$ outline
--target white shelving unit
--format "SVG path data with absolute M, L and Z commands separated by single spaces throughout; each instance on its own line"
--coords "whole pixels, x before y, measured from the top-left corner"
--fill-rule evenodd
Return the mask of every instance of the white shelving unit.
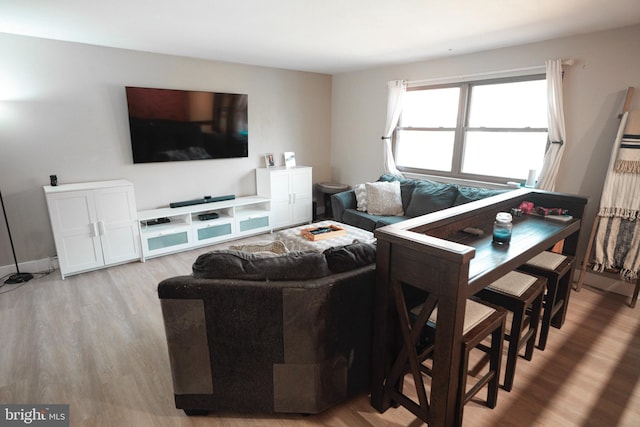
M 138 216 L 142 246 L 142 261 L 149 258 L 185 250 L 272 230 L 270 198 L 258 196 L 247 196 L 230 200 L 173 208 L 167 208 L 139 211 Z M 219 216 L 215 219 L 201 220 L 199 214 L 215 213 Z M 149 225 L 151 221 L 155 221 L 159 219 L 168 219 L 169 222 Z

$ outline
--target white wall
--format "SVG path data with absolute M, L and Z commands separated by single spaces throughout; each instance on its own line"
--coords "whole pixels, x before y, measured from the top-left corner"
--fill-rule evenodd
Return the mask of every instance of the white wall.
M 42 186 L 48 184 L 50 174 L 57 174 L 60 184 L 110 179 L 127 179 L 134 182 L 138 209 L 162 207 L 173 201 L 228 194 L 244 195 L 255 194 L 255 168 L 264 165 L 263 155 L 268 151 L 281 156 L 284 151 L 295 151 L 298 164 L 313 166 L 314 182 L 330 180 L 331 75 L 318 74 L 208 61 L 0 34 L 0 56 L 2 63 L 0 78 L 0 182 L 19 262 L 43 259 L 55 255 L 55 251 Z M 126 85 L 134 86 L 242 93 L 249 94 L 249 158 L 146 164 L 132 164 L 125 90 Z M 0 267 L 13 264 L 3 217 L 0 224 Z
M 61 183 L 119 178 L 129 179 L 135 184 L 138 207 L 144 209 L 167 205 L 170 201 L 231 193 L 242 195 L 254 193 L 253 168 L 260 166 L 264 152 L 295 151 L 298 163 L 314 166 L 314 182 L 331 180 L 351 184 L 375 179 L 382 173 L 382 147 L 380 139 L 385 119 L 387 81 L 394 79 L 420 80 L 544 65 L 546 58 L 574 58 L 577 64 L 566 69 L 564 97 L 568 140 L 557 190 L 591 197 L 584 228 L 590 229 L 599 200 L 612 143 L 627 86 L 638 87 L 632 108 L 640 107 L 640 26 L 479 53 L 341 74 L 332 76 L 151 54 L 0 34 L 0 56 L 3 62 L 0 77 L 0 189 L 4 197 L 20 262 L 45 258 L 55 254 L 42 188 L 50 174 L 57 174 Z M 250 157 L 239 159 L 132 165 L 124 89 L 125 85 L 249 93 Z M 3 219 L 0 223 L 0 267 L 13 264 Z M 583 233 L 583 249 L 588 236 Z
M 432 79 L 540 66 L 544 66 L 545 60 L 555 58 L 576 59 L 575 65 L 566 68 L 564 80 L 564 95 L 567 142 L 556 190 L 590 197 L 580 248 L 582 257 L 599 201 L 613 141 L 619 124 L 618 115 L 622 109 L 627 87 L 632 86 L 638 88 L 631 108 L 640 109 L 640 25 L 620 29 L 467 55 L 453 56 L 441 59 L 340 74 L 333 77 L 332 119 L 332 171 L 334 180 L 352 185 L 367 180 L 375 180 L 382 172 L 383 147 L 380 138 L 383 131 L 386 113 L 386 81 L 398 79 L 415 80 Z

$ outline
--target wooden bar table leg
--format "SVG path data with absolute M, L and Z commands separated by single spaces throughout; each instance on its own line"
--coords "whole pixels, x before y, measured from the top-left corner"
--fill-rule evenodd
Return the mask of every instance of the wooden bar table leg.
M 455 266 L 461 268 L 457 275 L 442 283 L 438 305 L 438 313 L 434 347 L 433 376 L 431 391 L 431 409 L 429 426 L 461 426 L 462 420 L 457 418 L 458 410 L 457 405 L 464 405 L 464 402 L 458 402 L 458 386 L 460 378 L 461 351 L 464 319 L 465 308 L 467 296 L 465 292 L 468 279 L 468 264 Z
M 452 255 L 450 259 L 438 259 L 404 245 L 391 243 L 378 238 L 377 251 L 377 276 L 374 318 L 374 342 L 372 366 L 372 384 L 371 403 L 380 413 L 399 402 L 431 426 L 447 427 L 460 425 L 458 405 L 464 404 L 458 398 L 464 317 L 468 288 L 469 263 L 474 253 L 473 248 L 465 248 L 462 253 Z M 392 364 L 404 355 L 409 355 L 406 363 L 411 363 L 412 351 L 404 351 L 395 337 L 407 335 L 408 331 L 400 331 L 399 315 L 406 315 L 406 309 L 401 314 L 396 306 L 398 297 L 390 294 L 394 283 L 403 283 L 422 291 L 437 301 L 438 314 L 434 345 L 434 356 L 430 401 L 411 404 L 404 395 L 396 393 L 398 401 L 394 399 L 392 390 L 399 390 L 400 384 L 388 384 L 387 381 L 397 381 L 390 377 Z M 431 274 L 437 270 L 438 274 Z
M 386 411 L 390 406 L 390 398 L 384 394 L 385 379 L 390 369 L 391 359 L 391 351 L 393 345 L 389 331 L 393 324 L 390 320 L 390 289 L 388 285 L 390 281 L 389 268 L 391 246 L 388 242 L 380 241 L 377 246 L 376 288 L 374 306 L 374 325 L 373 336 L 371 405 L 380 412 Z

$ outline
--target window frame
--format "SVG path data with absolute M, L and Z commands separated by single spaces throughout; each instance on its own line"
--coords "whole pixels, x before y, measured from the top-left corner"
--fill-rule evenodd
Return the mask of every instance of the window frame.
M 509 181 L 524 183 L 526 179 L 511 177 L 501 177 L 467 173 L 462 173 L 462 166 L 466 135 L 468 131 L 481 132 L 544 132 L 548 132 L 548 127 L 542 128 L 526 127 L 522 128 L 486 127 L 468 127 L 470 108 L 471 87 L 476 86 L 527 81 L 546 80 L 546 73 L 538 73 L 519 76 L 494 78 L 428 85 L 409 86 L 406 91 L 412 91 L 438 89 L 456 87 L 460 88 L 456 128 L 446 127 L 400 127 L 401 115 L 392 136 L 393 157 L 397 158 L 398 146 L 398 134 L 400 130 L 423 131 L 454 131 L 454 138 L 451 171 L 446 171 L 416 168 L 396 165 L 399 171 L 406 173 L 451 178 L 461 180 L 480 181 L 504 184 Z M 549 143 L 547 137 L 547 148 Z

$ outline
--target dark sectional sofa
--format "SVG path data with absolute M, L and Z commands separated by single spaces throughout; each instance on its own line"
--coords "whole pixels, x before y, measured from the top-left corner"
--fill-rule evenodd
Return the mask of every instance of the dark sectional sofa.
M 193 275 L 169 278 L 159 283 L 158 288 L 168 346 L 176 407 L 191 415 L 215 411 L 227 411 L 245 413 L 316 413 L 356 395 L 368 392 L 370 383 L 373 305 L 375 278 L 375 245 L 367 243 L 355 243 L 321 252 L 291 252 L 281 256 L 268 257 L 232 250 L 213 251 L 199 256 L 193 266 Z
M 247 413 L 317 413 L 354 396 L 368 392 L 370 387 L 373 316 L 376 264 L 375 244 L 356 242 L 321 252 L 293 252 L 278 256 L 264 256 L 233 250 L 214 251 L 200 255 L 194 263 L 192 275 L 168 278 L 159 283 L 158 290 L 167 340 L 176 407 L 191 415 L 215 411 Z M 351 191 L 334 195 L 332 202 L 335 220 L 369 230 L 415 216 L 497 194 L 502 191 L 402 179 L 383 174 L 381 181 L 399 180 L 405 216 L 377 216 L 356 210 L 355 193 Z
M 355 189 L 332 195 L 331 200 L 333 219 L 339 222 L 371 231 L 379 227 L 399 222 L 404 220 L 499 194 L 510 189 L 494 189 L 443 183 L 427 180 L 408 179 L 386 174 L 378 178 L 379 182 L 399 181 L 404 215 L 400 216 L 374 215 L 364 211 L 357 210 L 357 203 Z

